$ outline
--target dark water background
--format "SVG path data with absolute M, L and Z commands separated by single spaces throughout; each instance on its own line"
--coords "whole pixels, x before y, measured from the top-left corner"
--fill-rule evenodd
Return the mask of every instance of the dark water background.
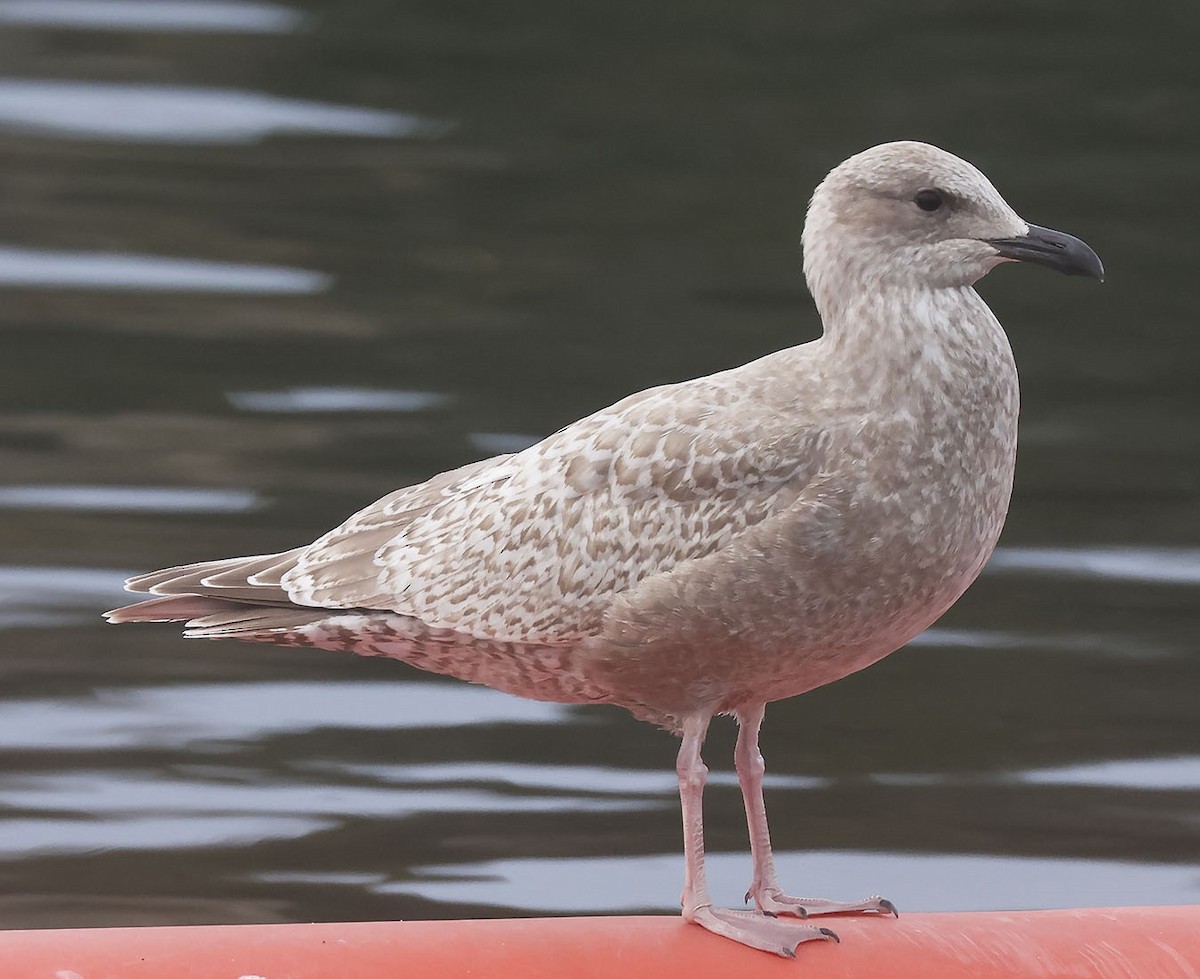
M 682 874 L 671 739 L 615 710 L 529 703 L 378 662 L 324 653 L 185 641 L 171 627 L 105 627 L 123 574 L 187 560 L 279 549 L 310 539 L 383 491 L 536 438 L 633 390 L 726 367 L 815 335 L 818 323 L 798 270 L 798 237 L 806 195 L 829 167 L 866 145 L 901 137 L 930 139 L 978 163 L 1024 216 L 1090 240 L 1110 270 L 1105 286 L 1007 266 L 981 286 L 1013 338 L 1025 392 L 1017 491 L 1001 551 L 980 581 L 934 630 L 874 669 L 769 711 L 764 736 L 772 823 L 786 879 L 802 892 L 850 898 L 881 890 L 903 910 L 1200 902 L 1200 318 L 1196 315 L 1200 154 L 1200 7 L 1190 3 L 872 2 L 561 0 L 298 3 L 0 1 L 0 927 L 418 917 L 675 908 Z M 740 800 L 727 762 L 733 733 L 721 724 L 710 739 L 709 841 L 718 896 L 736 902 L 749 877 Z

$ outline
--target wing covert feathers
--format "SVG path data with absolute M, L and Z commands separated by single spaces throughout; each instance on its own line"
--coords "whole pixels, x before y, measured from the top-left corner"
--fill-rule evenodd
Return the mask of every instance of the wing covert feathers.
M 646 579 L 723 548 L 744 531 L 792 505 L 822 465 L 822 446 L 791 418 L 763 425 L 777 408 L 757 402 L 754 386 L 728 372 L 693 382 L 645 391 L 571 425 L 521 453 L 483 460 L 396 491 L 371 504 L 310 545 L 287 552 L 187 565 L 130 578 L 128 589 L 176 599 L 165 602 L 153 600 L 110 613 L 113 621 L 189 619 L 189 635 L 216 636 L 284 626 L 299 612 L 309 622 L 327 610 L 379 610 L 415 618 L 427 626 L 494 640 L 528 643 L 570 643 L 600 632 L 605 612 L 619 596 Z

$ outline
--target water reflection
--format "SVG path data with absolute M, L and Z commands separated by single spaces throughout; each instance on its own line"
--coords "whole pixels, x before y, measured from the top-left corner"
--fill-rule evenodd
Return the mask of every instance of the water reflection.
M 995 573 L 1013 572 L 1050 574 L 1166 584 L 1200 584 L 1200 548 L 1181 548 L 1125 546 L 1115 547 L 1056 548 L 1052 547 L 998 548 L 988 565 L 988 571 Z
M 304 23 L 304 17 L 300 12 L 286 6 L 250 0 L 118 0 L 0 0 L 0 23 L 25 26 L 97 30 L 181 31 L 259 33 L 275 34 L 295 31 Z
M 112 569 L 94 569 L 10 566 L 0 565 L 0 629 L 16 629 L 47 628 L 82 622 L 93 623 L 97 608 L 113 604 L 124 596 L 122 585 L 129 572 Z
M 952 781 L 967 782 L 977 785 L 1011 786 L 1017 784 L 1052 786 L 1080 786 L 1110 789 L 1134 789 L 1142 791 L 1167 791 L 1200 792 L 1200 756 L 1178 756 L 1165 758 L 1134 758 L 1087 764 L 979 774 L 964 778 L 951 778 L 943 773 L 929 772 L 889 772 L 873 774 L 870 778 L 882 785 L 911 787 L 945 785 Z
M 816 850 L 805 852 L 776 852 L 777 866 L 785 884 L 793 880 L 804 893 L 834 894 L 905 894 L 902 911 L 1022 910 L 1038 908 L 1116 906 L 1124 904 L 1185 904 L 1200 901 L 1200 877 L 1195 868 L 1109 861 Z M 675 911 L 663 883 L 681 878 L 683 861 L 676 855 L 654 855 L 632 859 L 564 858 L 503 860 L 467 865 L 421 867 L 418 880 L 373 885 L 383 893 L 419 893 L 447 904 L 493 904 L 517 908 L 528 913 L 616 913 L 650 910 Z M 738 907 L 750 872 L 748 858 L 739 853 L 710 853 L 705 862 L 715 899 Z
M 48 289 L 76 289 L 106 291 L 257 294 L 267 295 L 310 294 L 326 291 L 332 284 L 331 276 L 319 272 L 279 266 L 254 265 L 129 253 L 61 251 L 0 245 L 0 286 Z
M 185 513 L 243 513 L 259 509 L 263 504 L 262 498 L 250 490 L 137 486 L 108 486 L 16 485 L 0 487 L 0 509 L 33 510 L 68 510 L 102 512 Z M 64 576 L 70 576 L 71 570 L 64 569 Z
M 173 816 L 146 816 L 110 819 L 84 811 L 75 818 L 0 819 L 0 855 L 85 854 L 106 850 L 129 852 L 211 847 L 219 845 L 245 846 L 266 841 L 302 837 L 333 824 L 328 821 L 289 816 L 254 817 L 223 814 L 208 814 Z
M 39 827 L 24 819 L 0 819 L 0 855 L 19 855 L 33 847 L 65 852 L 88 846 L 76 829 L 93 814 L 101 825 L 105 846 L 126 849 L 209 845 L 244 845 L 247 826 L 254 826 L 255 840 L 286 839 L 338 824 L 329 817 L 378 817 L 397 820 L 431 810 L 447 813 L 610 812 L 646 808 L 645 803 L 624 800 L 583 798 L 560 794 L 536 797 L 493 792 L 477 787 L 424 785 L 405 790 L 390 786 L 332 784 L 294 779 L 286 781 L 243 772 L 239 779 L 185 778 L 173 773 L 127 771 L 117 778 L 87 770 L 5 780 L 0 786 L 7 805 L 38 814 L 43 824 Z
M 1144 758 L 1108 761 L 1090 764 L 1028 770 L 1018 776 L 1026 782 L 1040 784 L 1118 787 L 1152 791 L 1157 790 L 1171 791 L 1178 790 L 1200 792 L 1200 756 L 1179 756 L 1163 758 Z
M 446 133 L 447 126 L 412 114 L 316 102 L 248 91 L 166 85 L 10 79 L 0 79 L 0 128 L 72 139 L 113 140 L 131 142 L 206 143 L 248 143 L 279 135 L 329 135 L 396 138 L 432 137 Z
M 1101 632 L 1071 628 L 1060 628 L 1054 631 L 1036 631 L 1030 628 L 1008 631 L 993 629 L 954 629 L 935 626 L 911 640 L 907 649 L 959 649 L 984 651 L 1011 650 L 1033 650 L 1080 655 L 1098 655 L 1132 657 L 1169 657 L 1180 653 L 1180 646 L 1156 641 L 1144 635 L 1132 635 L 1115 631 Z
M 93 750 L 120 748 L 197 748 L 206 742 L 249 742 L 273 735 L 331 726 L 352 730 L 392 731 L 426 727 L 469 726 L 512 723 L 553 725 L 564 717 L 567 707 L 512 698 L 486 689 L 454 684 L 437 685 L 388 682 L 294 683 L 229 683 L 134 689 L 101 689 L 90 697 L 73 700 L 29 700 L 7 703 L 0 715 L 0 749 Z
M 0 776 L 0 791 L 11 817 L 0 820 L 0 856 L 9 861 L 75 854 L 237 848 L 305 839 L 317 847 L 317 834 L 352 835 L 363 822 L 394 828 L 399 820 L 467 818 L 451 835 L 491 839 L 484 852 L 521 847 L 512 820 L 547 819 L 570 835 L 573 818 L 624 820 L 647 826 L 654 851 L 636 856 L 530 856 L 451 863 L 367 853 L 375 871 L 286 870 L 273 861 L 247 880 L 286 888 L 339 887 L 388 899 L 411 894 L 449 907 L 494 906 L 524 913 L 670 911 L 681 860 L 675 851 L 676 785 L 670 770 L 504 761 L 373 763 L 308 757 L 304 748 L 276 757 L 284 738 L 324 731 L 308 750 L 328 749 L 356 730 L 390 754 L 389 731 L 403 731 L 422 757 L 456 741 L 455 729 L 477 728 L 486 741 L 509 725 L 585 736 L 577 712 L 456 684 L 376 683 L 231 683 L 100 691 L 91 697 L 9 703 L 0 714 L 0 751 L 25 751 L 26 771 Z M 951 910 L 1051 907 L 1112 903 L 1182 903 L 1200 898 L 1200 878 L 1191 868 L 1134 860 L 1037 858 L 1018 854 L 928 853 L 952 844 L 914 833 L 912 854 L 882 844 L 879 852 L 786 849 L 779 857 L 785 877 L 830 893 L 881 891 L 904 894 L 908 909 Z M 964 775 L 879 773 L 868 781 L 891 794 L 898 812 L 927 794 L 951 792 L 950 800 L 992 793 L 984 808 L 998 814 L 1026 812 L 1033 788 L 1042 793 L 1082 790 L 1200 792 L 1200 756 Z M 768 789 L 789 834 L 799 813 L 823 836 L 831 815 L 863 795 L 860 777 L 769 774 Z M 710 854 L 716 891 L 734 901 L 749 866 L 741 842 L 718 822 L 718 837 L 729 851 Z M 714 810 L 736 814 L 737 777 L 718 767 L 709 780 Z M 976 813 L 964 808 L 958 819 L 969 827 Z M 178 758 L 167 765 L 148 765 L 154 757 Z
M 659 796 L 673 804 L 678 790 L 678 782 L 674 772 L 666 769 L 647 771 L 624 769 L 608 769 L 597 766 L 561 765 L 550 766 L 500 761 L 484 764 L 474 763 L 395 765 L 305 765 L 305 770 L 324 771 L 329 778 L 341 774 L 352 774 L 387 783 L 410 784 L 417 782 L 459 782 L 480 785 L 499 785 L 525 792 L 545 791 L 586 793 L 593 796 L 609 793 L 626 797 Z M 820 777 L 772 774 L 768 773 L 766 783 L 769 787 L 799 789 L 829 785 L 829 780 Z M 706 785 L 737 787 L 736 773 L 728 771 L 711 771 Z
M 496 432 L 475 432 L 468 436 L 469 444 L 478 451 L 486 455 L 514 453 L 519 452 L 541 441 L 541 436 L 519 433 Z
M 242 410 L 270 413 L 391 412 L 411 412 L 443 407 L 452 402 L 450 396 L 433 392 L 360 388 L 318 387 L 303 387 L 280 391 L 257 391 L 231 392 L 226 395 L 231 404 Z

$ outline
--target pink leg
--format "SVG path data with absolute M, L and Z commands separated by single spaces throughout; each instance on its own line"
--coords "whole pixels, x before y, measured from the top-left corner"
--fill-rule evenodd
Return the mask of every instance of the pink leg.
M 746 811 L 753 865 L 753 879 L 746 896 L 747 901 L 753 900 L 758 909 L 770 915 L 790 915 L 803 918 L 812 915 L 854 912 L 877 912 L 897 915 L 894 904 L 876 895 L 859 902 L 839 902 L 817 898 L 797 898 L 786 895 L 780 885 L 774 863 L 762 787 L 765 767 L 759 748 L 759 733 L 766 705 L 758 705 L 738 714 L 739 734 L 735 749 L 735 763 Z
M 790 958 L 799 943 L 815 939 L 838 940 L 830 929 L 781 921 L 756 911 L 738 910 L 713 907 L 706 880 L 702 800 L 707 771 L 701 757 L 701 748 L 711 717 L 707 715 L 698 715 L 687 719 L 677 762 L 683 823 L 685 862 L 685 881 L 682 897 L 683 917 L 714 933 L 752 947 Z

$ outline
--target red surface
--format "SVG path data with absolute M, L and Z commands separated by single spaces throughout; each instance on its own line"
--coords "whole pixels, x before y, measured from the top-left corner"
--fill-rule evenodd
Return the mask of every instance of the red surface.
M 794 961 L 747 949 L 671 917 L 630 917 L 95 929 L 0 932 L 0 976 L 6 979 L 343 979 L 495 977 L 499 979 L 691 979 L 774 976 L 832 979 L 950 979 L 1025 979 L 1029 977 L 1196 978 L 1200 973 L 1200 906 L 995 913 L 912 913 L 897 919 L 862 917 L 825 918 L 841 935 L 842 945 L 821 942 L 801 945 Z

